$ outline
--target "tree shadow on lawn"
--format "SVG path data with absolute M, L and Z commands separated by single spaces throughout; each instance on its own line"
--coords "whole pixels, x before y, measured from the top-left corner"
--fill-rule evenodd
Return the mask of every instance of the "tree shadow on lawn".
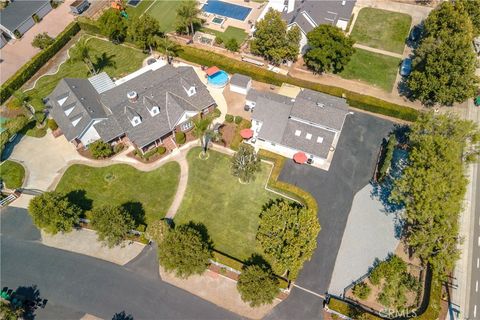
M 142 203 L 138 202 L 128 201 L 120 206 L 128 212 L 129 212 L 131 216 L 134 220 L 136 226 L 140 225 L 141 224 L 145 225 L 146 224 L 145 219 L 145 211 Z
M 111 67 L 115 68 L 116 66 L 116 62 L 112 59 L 116 56 L 115 54 L 109 55 L 107 55 L 105 51 L 101 55 L 96 57 L 96 60 L 94 64 L 93 65 L 95 70 L 99 71 L 99 72 L 103 70 L 103 69 L 107 67 Z
M 202 223 L 197 223 L 193 221 L 191 221 L 185 225 L 189 226 L 188 227 L 193 229 L 200 233 L 203 242 L 207 244 L 210 249 L 214 249 L 214 243 L 209 234 L 208 231 L 207 227 Z
M 86 191 L 82 189 L 78 189 L 80 190 L 75 190 L 71 191 L 68 193 L 66 195 L 69 201 L 70 202 L 76 205 L 85 211 L 88 211 L 92 209 L 92 206 L 93 200 L 87 198 L 86 195 Z

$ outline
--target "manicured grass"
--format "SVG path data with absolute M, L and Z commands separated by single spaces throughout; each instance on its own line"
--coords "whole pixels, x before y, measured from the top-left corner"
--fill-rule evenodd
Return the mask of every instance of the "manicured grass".
M 156 0 L 154 4 L 150 7 L 152 3 L 151 1 L 143 0 L 135 7 L 127 6 L 127 13 L 129 16 L 129 20 L 136 16 L 138 16 L 145 12 L 160 22 L 160 28 L 162 32 L 169 32 L 174 31 L 175 27 L 176 13 L 177 8 L 181 5 L 182 1 L 164 0 Z
M 340 74 L 341 77 L 349 79 L 361 80 L 389 92 L 393 89 L 393 87 L 400 62 L 400 59 L 360 49 L 357 48 L 350 61 L 345 68 Z
M 25 175 L 25 171 L 23 166 L 16 162 L 7 160 L 0 165 L 0 178 L 4 183 L 7 188 L 12 189 L 21 188 Z
M 202 32 L 213 34 L 218 37 L 222 39 L 225 44 L 229 39 L 234 38 L 237 42 L 238 44 L 242 44 L 246 39 L 248 35 L 243 29 L 237 28 L 232 26 L 228 26 L 226 30 L 223 32 L 207 28 L 202 28 Z
M 351 34 L 351 37 L 359 43 L 370 47 L 398 53 L 403 53 L 406 39 L 408 35 L 412 19 L 410 15 L 373 8 L 363 8 L 360 11 Z
M 180 170 L 178 163 L 170 162 L 153 171 L 147 172 L 140 171 L 128 165 L 121 164 L 98 168 L 82 165 L 73 165 L 67 169 L 55 191 L 67 193 L 70 199 L 86 210 L 103 205 L 122 205 L 127 204 L 131 211 L 136 214 L 141 213 L 144 209 L 147 224 L 157 219 L 163 218 L 172 202 L 178 185 Z
M 241 184 L 230 172 L 230 156 L 210 150 L 208 160 L 200 160 L 198 156 L 201 150 L 200 148 L 193 148 L 187 155 L 189 166 L 189 177 L 187 189 L 180 208 L 175 217 L 175 223 L 180 224 L 192 221 L 205 225 L 216 249 L 235 258 L 242 260 L 248 259 L 256 250 L 255 238 L 262 206 L 270 200 L 278 198 L 276 194 L 267 191 L 264 187 L 271 169 L 270 165 L 262 164 L 262 170 L 257 176 L 255 181 L 248 184 Z
M 140 68 L 146 55 L 139 50 L 119 45 L 115 45 L 110 42 L 95 38 L 91 38 L 86 42 L 89 48 L 92 61 L 98 71 L 105 71 L 111 77 L 121 77 L 133 72 Z M 30 102 L 38 112 L 43 109 L 43 105 L 40 100 L 51 93 L 61 79 L 65 77 L 84 78 L 91 76 L 86 66 L 83 62 L 69 60 L 62 65 L 56 74 L 43 77 L 37 82 L 34 89 L 26 92 L 30 98 Z

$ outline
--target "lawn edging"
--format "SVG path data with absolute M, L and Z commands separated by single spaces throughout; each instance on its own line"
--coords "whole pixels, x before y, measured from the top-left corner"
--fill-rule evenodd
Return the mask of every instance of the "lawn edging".
M 314 197 L 308 192 L 298 187 L 288 183 L 278 180 L 280 174 L 284 166 L 286 159 L 285 157 L 263 149 L 260 149 L 258 153 L 261 159 L 273 162 L 273 168 L 269 179 L 267 183 L 267 186 L 275 191 L 288 196 L 304 204 L 307 208 L 312 209 L 316 214 L 318 211 L 318 205 Z
M 57 36 L 52 44 L 38 53 L 25 64 L 0 87 L 0 103 L 3 103 L 11 96 L 14 91 L 18 89 L 27 81 L 46 63 L 59 51 L 60 51 L 67 42 L 81 30 L 80 25 L 75 21 L 71 23 Z

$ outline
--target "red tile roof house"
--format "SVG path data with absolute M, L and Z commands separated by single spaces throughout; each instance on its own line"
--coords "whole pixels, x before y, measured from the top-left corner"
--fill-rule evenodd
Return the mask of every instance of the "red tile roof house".
M 178 131 L 187 132 L 193 128 L 192 118 L 207 114 L 215 109 L 216 103 L 205 85 L 200 80 L 192 67 L 186 66 L 174 67 L 168 64 L 159 68 L 147 66 L 126 77 L 114 82 L 104 72 L 88 79 L 63 78 L 48 98 L 47 104 L 51 109 L 50 114 L 57 123 L 67 140 L 75 144 L 77 148 L 86 147 L 91 143 L 100 139 L 106 142 L 128 141 L 134 146 L 143 152 L 147 151 L 166 142 L 171 144 L 170 140 L 174 140 L 174 133 Z

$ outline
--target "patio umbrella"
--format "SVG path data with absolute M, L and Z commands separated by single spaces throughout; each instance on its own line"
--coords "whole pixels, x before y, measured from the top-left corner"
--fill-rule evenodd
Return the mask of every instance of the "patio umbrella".
M 293 157 L 293 159 L 296 163 L 303 164 L 306 162 L 307 162 L 308 159 L 305 153 L 301 152 L 297 152 Z
M 247 128 L 240 131 L 240 133 L 241 137 L 245 139 L 249 139 L 253 137 L 253 133 L 254 133 L 252 129 L 249 129 Z

